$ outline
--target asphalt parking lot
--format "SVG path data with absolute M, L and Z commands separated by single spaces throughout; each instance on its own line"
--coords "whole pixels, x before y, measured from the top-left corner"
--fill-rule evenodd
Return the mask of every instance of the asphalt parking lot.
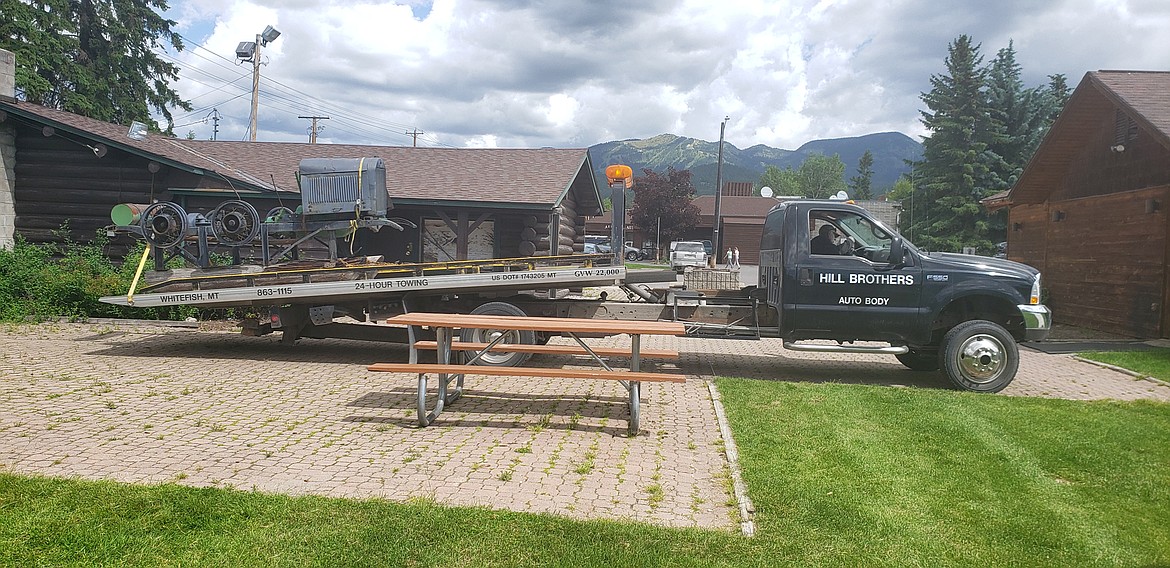
M 689 383 L 644 385 L 641 435 L 628 438 L 622 390 L 608 381 L 518 379 L 502 377 L 468 377 L 467 394 L 432 426 L 421 430 L 414 422 L 415 376 L 366 372 L 368 363 L 407 360 L 405 347 L 337 340 L 303 340 L 290 348 L 273 336 L 254 338 L 228 332 L 127 324 L 43 324 L 0 329 L 0 470 L 20 473 L 147 483 L 165 482 L 286 493 L 401 500 L 424 498 L 451 505 L 476 505 L 581 518 L 627 519 L 662 525 L 737 530 L 739 517 L 725 489 L 728 463 L 707 378 L 729 376 L 775 381 L 832 382 L 949 389 L 942 374 L 910 372 L 888 356 L 797 353 L 783 350 L 779 340 L 735 341 L 653 337 L 644 339 L 644 347 L 679 349 L 678 370 L 690 377 Z M 1148 399 L 1170 401 L 1170 386 L 1078 361 L 1071 356 L 1023 350 L 1019 375 L 1002 395 L 1090 399 Z M 618 346 L 629 340 L 609 337 L 604 344 Z

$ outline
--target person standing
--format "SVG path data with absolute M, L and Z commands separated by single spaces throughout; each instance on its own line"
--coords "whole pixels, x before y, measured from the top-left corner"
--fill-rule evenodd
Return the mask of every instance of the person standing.
M 733 261 L 732 263 L 733 269 L 737 270 L 740 269 L 740 252 L 738 247 L 734 247 L 733 252 Z

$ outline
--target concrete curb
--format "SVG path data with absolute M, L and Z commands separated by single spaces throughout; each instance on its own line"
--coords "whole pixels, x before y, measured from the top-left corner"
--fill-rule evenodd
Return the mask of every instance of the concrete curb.
M 739 508 L 741 530 L 744 536 L 754 536 L 754 506 L 747 494 L 746 486 L 743 482 L 738 462 L 738 451 L 722 405 L 721 399 L 713 380 L 706 380 L 723 440 L 731 477 L 734 495 Z
M 1170 387 L 1170 382 L 1165 381 L 1124 368 L 1074 355 L 1072 358 L 1075 360 L 1087 363 L 1096 366 L 1119 372 L 1124 374 L 1165 386 Z

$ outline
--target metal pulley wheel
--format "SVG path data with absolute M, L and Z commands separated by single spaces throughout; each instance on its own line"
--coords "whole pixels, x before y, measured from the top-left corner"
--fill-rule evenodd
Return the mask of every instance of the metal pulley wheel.
M 209 217 L 213 234 L 220 244 L 231 246 L 245 246 L 258 236 L 260 228 L 260 218 L 256 209 L 250 204 L 241 200 L 230 200 L 222 203 L 213 210 Z
M 297 215 L 290 208 L 282 206 L 278 206 L 270 209 L 264 216 L 264 223 L 283 224 L 297 222 Z M 294 238 L 296 233 L 286 232 L 278 232 L 276 233 L 269 233 L 269 237 L 274 238 Z
M 177 204 L 170 202 L 159 202 L 149 206 L 141 215 L 140 224 L 145 239 L 157 248 L 170 248 L 181 244 L 188 233 L 190 226 L 187 213 Z

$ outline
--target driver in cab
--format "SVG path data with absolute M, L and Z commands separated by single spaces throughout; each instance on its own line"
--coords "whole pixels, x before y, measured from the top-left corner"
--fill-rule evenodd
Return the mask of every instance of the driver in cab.
M 819 255 L 851 255 L 854 247 L 852 240 L 848 238 L 842 239 L 840 234 L 836 227 L 830 224 L 825 224 L 820 227 L 817 236 L 811 239 L 811 253 Z

